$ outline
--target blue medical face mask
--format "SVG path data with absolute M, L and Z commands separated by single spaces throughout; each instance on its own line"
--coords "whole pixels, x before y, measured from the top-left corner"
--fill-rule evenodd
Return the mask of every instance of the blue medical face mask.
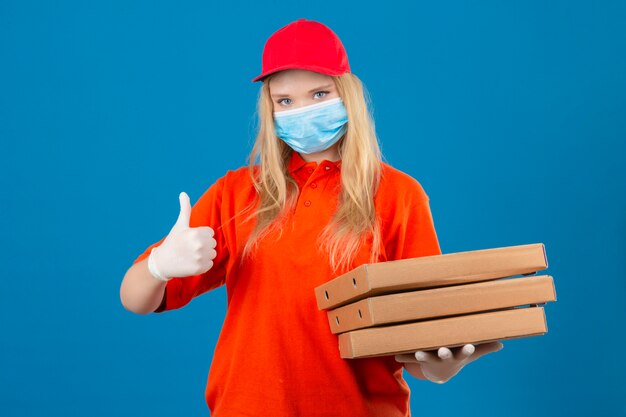
M 274 112 L 274 118 L 276 135 L 297 152 L 308 154 L 326 150 L 337 142 L 347 130 L 347 111 L 340 96 L 322 102 L 286 111 Z

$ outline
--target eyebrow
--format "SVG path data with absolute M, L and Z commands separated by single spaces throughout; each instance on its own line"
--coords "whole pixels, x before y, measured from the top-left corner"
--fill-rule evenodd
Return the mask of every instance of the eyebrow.
M 323 89 L 331 88 L 332 86 L 332 84 L 327 84 L 329 85 L 320 86 L 309 90 L 309 94 L 310 93 Z M 271 96 L 276 98 L 279 97 L 289 97 L 289 94 L 279 93 L 275 93 L 277 94 L 271 94 Z

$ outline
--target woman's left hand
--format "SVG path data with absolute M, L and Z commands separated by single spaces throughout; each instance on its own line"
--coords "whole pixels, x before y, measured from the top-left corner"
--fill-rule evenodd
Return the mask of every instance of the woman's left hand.
M 414 373 L 419 370 L 414 367 L 419 367 L 424 377 L 430 381 L 442 384 L 446 382 L 460 371 L 464 366 L 473 361 L 486 354 L 503 349 L 503 344 L 498 341 L 485 343 L 475 345 L 471 344 L 453 348 L 441 347 L 437 350 L 425 351 L 418 351 L 413 354 L 405 354 L 395 355 L 396 361 L 403 362 L 405 367 L 409 373 Z

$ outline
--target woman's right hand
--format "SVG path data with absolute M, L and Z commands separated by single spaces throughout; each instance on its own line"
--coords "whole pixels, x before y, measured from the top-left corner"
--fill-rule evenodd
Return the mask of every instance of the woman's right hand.
M 152 249 L 148 262 L 149 270 L 155 278 L 167 281 L 174 277 L 186 277 L 201 274 L 209 270 L 213 265 L 213 260 L 217 254 L 215 248 L 217 243 L 214 237 L 214 230 L 210 227 L 189 227 L 191 208 L 189 197 L 184 191 L 179 194 L 180 212 L 177 220 L 162 244 Z

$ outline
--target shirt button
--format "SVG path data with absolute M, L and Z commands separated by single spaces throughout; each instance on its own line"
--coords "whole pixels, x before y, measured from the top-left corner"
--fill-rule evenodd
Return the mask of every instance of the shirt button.
M 325 166 L 325 170 L 330 170 L 330 167 L 329 166 Z
M 313 168 L 308 168 L 308 172 L 311 173 L 313 172 Z
M 311 205 L 311 201 L 310 200 L 306 200 L 304 203 L 305 206 L 308 207 Z
M 311 188 L 316 188 L 317 186 L 318 185 L 314 182 L 310 184 Z

